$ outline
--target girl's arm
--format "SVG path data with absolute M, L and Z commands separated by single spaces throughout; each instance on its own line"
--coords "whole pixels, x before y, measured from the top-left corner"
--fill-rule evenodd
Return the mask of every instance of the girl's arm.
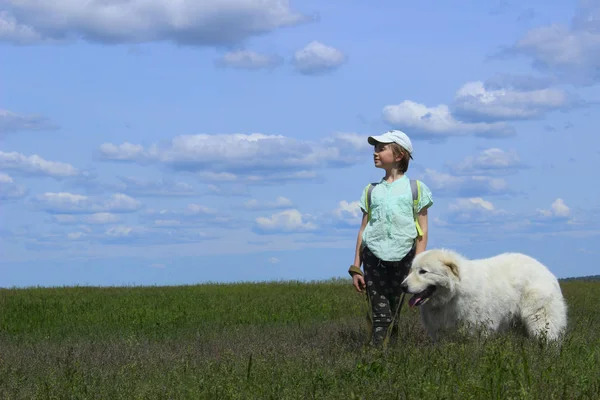
M 368 214 L 363 211 L 363 215 L 361 225 L 358 233 L 355 251 L 355 254 L 354 265 L 360 268 L 362 263 L 361 255 L 362 239 L 362 235 L 365 228 L 368 222 Z
M 428 207 L 419 212 L 417 218 L 422 231 L 422 236 L 417 237 L 416 250 L 415 255 L 425 251 L 427 245 L 428 235 Z

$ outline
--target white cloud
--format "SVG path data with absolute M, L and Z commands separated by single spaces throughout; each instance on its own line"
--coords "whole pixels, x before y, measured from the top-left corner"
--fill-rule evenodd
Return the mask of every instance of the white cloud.
M 140 197 L 142 196 L 155 197 L 177 197 L 198 195 L 198 193 L 193 186 L 188 183 L 167 178 L 163 178 L 158 180 L 145 180 L 132 177 L 119 177 L 118 179 L 122 181 L 122 183 L 111 188 L 112 190 Z
M 560 198 L 555 200 L 549 209 L 539 209 L 534 213 L 523 211 L 515 213 L 500 209 L 491 202 L 482 198 L 460 198 L 451 203 L 441 218 L 434 219 L 434 223 L 441 227 L 451 229 L 455 226 L 464 225 L 470 225 L 469 229 L 461 231 L 463 235 L 479 237 L 483 234 L 488 235 L 492 239 L 504 235 L 521 235 L 534 233 L 551 234 L 559 232 L 575 231 L 586 226 L 590 227 L 598 225 L 596 221 L 591 218 L 578 220 L 574 217 L 571 209 Z
M 333 210 L 333 216 L 336 224 L 340 224 L 344 226 L 355 226 L 360 225 L 361 220 L 362 216 L 362 211 L 359 204 L 359 201 L 355 201 L 349 202 L 345 200 L 341 200 L 338 204 L 337 208 Z
M 67 234 L 67 238 L 70 240 L 78 240 L 82 239 L 87 235 L 83 232 L 72 232 Z
M 521 162 L 519 155 L 515 150 L 506 151 L 498 148 L 489 148 L 483 150 L 475 156 L 470 156 L 455 165 L 451 166 L 452 173 L 458 175 L 481 175 L 502 174 L 511 173 L 525 167 Z
M 323 177 L 315 171 L 307 170 L 303 170 L 291 172 L 279 172 L 275 170 L 270 171 L 256 171 L 251 175 L 247 175 L 241 183 L 257 185 L 280 185 L 285 183 L 309 181 L 312 182 L 320 181 Z
M 303 48 L 295 52 L 292 62 L 298 72 L 307 75 L 313 75 L 320 74 L 331 71 L 338 68 L 347 61 L 347 57 L 343 52 L 337 49 L 317 41 L 312 41 Z
M 110 213 L 104 212 L 100 212 L 102 213 L 96 213 L 85 217 L 85 221 L 86 223 L 95 224 L 104 224 L 115 223 L 120 221 L 120 219 L 117 215 Z
M 197 204 L 188 204 L 185 213 L 194 215 L 195 214 L 214 214 L 218 211 L 212 208 Z
M 552 85 L 557 83 L 554 77 L 522 74 L 500 73 L 496 73 L 485 80 L 484 87 L 489 90 L 496 90 L 509 89 L 521 92 L 526 92 L 539 90 L 548 88 Z
M 497 195 L 510 193 L 507 182 L 502 178 L 496 178 L 476 175 L 472 176 L 456 176 L 427 168 L 421 179 L 428 185 L 432 191 L 433 196 L 447 196 L 470 197 L 475 197 L 487 195 Z
M 165 245 L 179 243 L 197 243 L 216 238 L 215 235 L 195 229 L 189 229 L 178 227 L 175 230 L 162 228 L 152 228 L 140 226 L 122 225 L 118 225 L 107 228 L 103 233 L 95 234 L 90 239 L 91 242 L 98 242 L 104 244 L 109 244 L 118 245 L 122 244 L 129 245 Z
M 560 89 L 547 87 L 552 81 L 548 79 L 506 75 L 498 75 L 488 81 L 475 81 L 467 82 L 458 89 L 451 105 L 440 104 L 432 107 L 409 100 L 393 105 L 388 105 L 383 108 L 382 117 L 385 122 L 396 128 L 409 130 L 413 136 L 432 139 L 454 136 L 505 137 L 516 135 L 515 129 L 504 121 L 539 118 L 549 111 L 562 110 L 584 104 L 573 96 Z
M 600 20 L 598 16 L 600 12 L 600 2 L 596 1 L 582 0 L 578 3 L 577 11 L 570 24 L 555 23 L 535 28 L 528 32 L 502 53 L 510 55 L 523 55 L 531 58 L 533 66 L 541 71 L 550 73 L 567 82 L 586 85 L 596 83 L 600 78 Z
M 260 202 L 255 199 L 250 199 L 244 203 L 244 207 L 248 209 L 258 210 L 261 209 L 273 209 L 288 208 L 293 206 L 293 202 L 289 199 L 282 196 L 278 196 L 274 201 L 270 202 Z
M 232 173 L 222 172 L 201 171 L 197 173 L 198 178 L 204 181 L 212 181 L 216 182 L 229 181 L 234 181 L 238 180 L 238 176 Z
M 0 172 L 0 183 L 4 184 L 13 183 L 14 183 L 14 181 L 12 177 L 10 175 Z
M 343 149 L 347 151 L 363 151 L 372 149 L 365 136 L 353 133 L 343 132 L 337 132 L 330 137 L 323 138 L 323 141 L 328 147 L 339 148 Z
M 212 182 L 207 185 L 208 194 L 223 196 L 249 196 L 248 185 L 279 185 L 292 182 L 315 182 L 323 180 L 322 176 L 315 171 L 311 170 L 283 171 L 279 171 L 275 168 L 267 170 L 249 167 L 246 171 L 236 171 L 239 175 L 233 173 L 204 171 L 195 173 L 196 178 L 204 182 Z M 235 164 L 230 167 L 235 168 Z
M 487 211 L 491 211 L 495 210 L 494 204 L 479 197 L 477 198 L 459 199 L 453 204 L 449 206 L 449 210 L 463 210 L 482 209 Z
M 117 226 L 111 227 L 106 229 L 105 234 L 106 236 L 113 237 L 124 237 L 132 235 L 136 232 L 133 227 L 122 225 Z
M 176 136 L 171 142 L 170 146 L 159 148 L 156 144 L 147 149 L 140 145 L 134 145 L 127 142 L 120 145 L 106 143 L 101 146 L 100 150 L 104 158 L 112 160 L 147 161 L 158 161 L 170 164 L 181 165 L 181 169 L 185 169 L 188 164 L 199 164 L 206 165 L 224 159 L 228 161 L 236 159 L 244 165 L 252 161 L 257 157 L 272 151 L 290 152 L 290 148 L 296 141 L 280 135 L 267 135 L 257 133 L 253 134 L 231 134 L 209 135 L 205 134 Z M 285 144 L 289 145 L 287 150 Z
M 114 194 L 107 198 L 93 198 L 83 195 L 66 192 L 48 192 L 34 197 L 29 202 L 35 207 L 50 213 L 58 214 L 83 213 L 88 213 L 92 214 L 100 212 L 107 212 L 120 213 L 135 212 L 141 208 L 141 203 L 137 200 L 131 197 L 121 193 Z
M 28 44 L 40 42 L 42 39 L 39 33 L 35 31 L 32 27 L 21 24 L 10 14 L 6 11 L 0 11 L 0 40 L 18 44 Z
M 487 88 L 482 81 L 475 81 L 464 84 L 457 92 L 454 100 L 453 109 L 454 115 L 462 119 L 473 121 L 493 121 L 520 120 L 536 118 L 549 111 L 556 110 L 567 107 L 571 102 L 567 93 L 560 89 L 550 88 L 531 90 L 518 90 L 510 88 L 494 89 Z
M 279 56 L 275 55 L 262 54 L 247 50 L 238 50 L 234 51 L 228 52 L 214 62 L 218 67 L 227 67 L 241 69 L 271 69 L 282 64 L 283 58 Z
M 61 1 L 5 0 L 6 10 L 0 13 L 0 40 L 22 44 L 40 42 L 66 41 L 76 39 L 107 44 L 130 44 L 167 41 L 182 45 L 209 46 L 230 45 L 283 27 L 294 26 L 310 19 L 292 10 L 288 0 L 264 0 L 259 2 L 244 0 L 206 0 L 202 1 L 188 0 L 173 1 L 167 0 L 145 0 L 113 1 L 99 0 L 81 1 L 69 0 Z
M 37 115 L 20 115 L 4 109 L 0 109 L 0 135 L 8 133 L 12 133 L 20 131 L 53 130 L 59 128 L 54 124 L 52 123 L 45 117 Z M 0 35 L 2 35 L 3 28 L 2 23 L 2 14 L 0 11 Z
M 571 208 L 567 206 L 563 199 L 558 198 L 551 204 L 549 209 L 538 209 L 533 213 L 528 213 L 515 220 L 513 224 L 507 227 L 514 231 L 526 233 L 539 233 L 548 234 L 574 232 L 578 230 L 592 227 L 596 228 L 598 224 L 596 216 L 592 213 L 587 213 L 583 218 L 575 216 Z
M 597 215 L 588 211 L 582 216 L 574 215 L 573 210 L 565 204 L 563 200 L 559 198 L 554 201 L 549 209 L 538 209 L 533 212 L 522 209 L 516 213 L 499 208 L 493 203 L 480 197 L 474 198 L 459 198 L 452 202 L 440 217 L 434 217 L 432 221 L 436 225 L 445 229 L 454 230 L 454 234 L 459 234 L 465 238 L 493 241 L 503 237 L 512 236 L 521 239 L 527 235 L 541 235 L 539 236 L 566 234 L 598 234 L 597 226 L 598 222 Z M 460 226 L 467 225 L 468 229 Z
M 13 170 L 32 175 L 48 176 L 56 178 L 74 177 L 79 175 L 82 173 L 78 169 L 67 163 L 54 161 L 49 161 L 37 155 L 26 156 L 17 152 L 6 152 L 0 151 L 0 168 Z
M 553 211 L 554 215 L 561 217 L 568 217 L 570 214 L 570 208 L 565 204 L 563 200 L 559 198 L 554 201 L 551 206 Z
M 171 209 L 148 209 L 140 216 L 142 220 L 150 223 L 153 227 L 160 228 L 191 228 L 203 225 L 215 227 L 218 226 L 232 228 L 239 226 L 239 221 L 235 219 L 229 214 L 217 209 L 200 204 L 192 203 L 181 209 L 177 210 Z
M 78 249 L 88 253 L 90 245 L 129 246 L 152 246 L 152 248 L 174 244 L 196 244 L 217 238 L 212 232 L 205 232 L 194 228 L 190 229 L 180 228 L 175 230 L 165 229 L 157 229 L 142 226 L 121 224 L 92 229 L 81 225 L 77 231 L 59 232 L 55 230 L 48 232 L 37 232 L 29 229 L 13 230 L 10 234 L 11 239 L 23 244 L 27 249 L 36 250 L 49 250 Z M 98 247 L 104 252 L 113 250 L 105 247 Z
M 166 219 L 157 219 L 155 220 L 154 221 L 154 225 L 157 227 L 171 227 L 171 228 L 175 227 L 179 227 L 183 224 L 180 220 L 170 219 L 164 220 Z
M 156 163 L 163 164 L 175 170 L 195 172 L 201 177 L 219 180 L 252 182 L 256 183 L 302 179 L 313 179 L 317 177 L 310 169 L 320 167 L 342 167 L 354 164 L 364 159 L 368 151 L 366 136 L 348 133 L 337 134 L 332 137 L 325 138 L 317 142 L 301 140 L 280 135 L 254 134 L 218 134 L 214 135 L 202 134 L 177 136 L 167 145 L 154 144 L 146 148 L 126 142 L 121 145 L 106 143 L 101 146 L 100 151 L 104 160 L 129 161 L 140 163 Z
M 276 264 L 280 262 L 280 259 L 279 259 L 275 257 L 271 257 L 268 259 L 269 263 L 274 264 Z
M 67 214 L 56 214 L 58 215 L 53 215 L 52 218 L 53 222 L 55 222 L 61 224 L 76 224 L 81 222 L 82 221 L 76 217 L 78 216 Z
M 565 219 L 571 217 L 571 211 L 569 207 L 565 203 L 563 199 L 557 198 L 551 205 L 551 209 L 537 209 L 539 219 Z
M 566 25 L 554 24 L 536 28 L 530 31 L 513 46 L 515 51 L 532 56 L 536 65 L 562 74 L 579 72 L 590 78 L 597 79 L 597 72 L 593 71 L 600 61 L 596 54 L 600 46 L 600 34 L 584 30 L 570 30 Z
M 100 152 L 102 156 L 108 159 L 115 160 L 127 160 L 138 159 L 144 156 L 144 147 L 141 145 L 135 145 L 128 142 L 125 142 L 119 145 L 115 145 L 111 143 L 105 143 L 100 146 Z
M 0 200 L 4 200 L 15 199 L 23 197 L 26 193 L 26 189 L 21 185 L 15 183 L 13 178 L 9 175 L 5 173 L 0 172 Z
M 314 171 L 303 170 L 295 172 L 291 174 L 282 176 L 283 179 L 296 179 L 300 180 L 305 179 L 314 179 L 318 177 L 319 175 Z
M 515 132 L 514 128 L 504 123 L 498 122 L 489 123 L 485 122 L 464 122 L 456 119 L 452 114 L 448 106 L 443 104 L 432 107 L 428 107 L 422 104 L 407 100 L 397 105 L 389 105 L 384 107 L 382 115 L 385 122 L 398 129 L 405 129 L 411 132 L 412 137 L 433 138 L 440 138 L 452 136 L 466 136 L 499 137 L 513 136 Z
M 53 221 L 60 224 L 91 224 L 95 225 L 112 224 L 120 222 L 120 218 L 116 215 L 108 212 L 100 212 L 89 215 L 85 215 L 81 216 L 80 215 L 64 214 L 57 214 L 52 216 Z
M 472 198 L 460 198 L 456 200 L 448 206 L 448 210 L 444 221 L 447 225 L 460 224 L 496 224 L 506 222 L 510 215 L 507 211 L 501 209 L 497 209 L 492 202 L 485 200 L 479 196 Z
M 241 184 L 236 184 L 232 185 L 228 183 L 219 185 L 211 184 L 207 185 L 207 194 L 210 195 L 229 197 L 236 196 L 249 196 L 249 192 L 248 187 Z
M 317 227 L 314 223 L 305 221 L 308 216 L 301 214 L 297 209 L 291 209 L 289 210 L 285 210 L 274 214 L 269 217 L 260 217 L 256 218 L 256 230 L 261 233 L 293 233 L 308 232 L 316 230 Z

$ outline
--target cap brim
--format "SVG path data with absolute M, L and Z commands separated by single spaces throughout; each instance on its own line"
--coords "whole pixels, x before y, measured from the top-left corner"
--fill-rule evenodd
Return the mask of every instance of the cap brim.
M 378 143 L 390 143 L 394 142 L 388 139 L 386 140 L 383 135 L 378 135 L 380 136 L 369 136 L 368 138 L 368 142 L 370 145 L 374 145 Z

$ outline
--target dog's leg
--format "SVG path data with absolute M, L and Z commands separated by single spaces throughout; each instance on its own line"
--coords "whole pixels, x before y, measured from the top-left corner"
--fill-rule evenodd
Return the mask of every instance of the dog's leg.
M 523 300 L 523 304 L 521 308 L 521 316 L 523 323 L 531 337 L 553 341 L 558 339 L 566 327 L 566 306 L 561 295 L 536 288 L 532 288 L 526 294 Z
M 439 341 L 440 337 L 441 330 L 439 325 L 441 321 L 438 315 L 437 319 L 436 316 L 431 314 L 431 312 L 425 312 L 423 308 L 421 308 L 420 317 L 421 315 L 421 320 L 422 324 L 433 343 L 437 343 Z

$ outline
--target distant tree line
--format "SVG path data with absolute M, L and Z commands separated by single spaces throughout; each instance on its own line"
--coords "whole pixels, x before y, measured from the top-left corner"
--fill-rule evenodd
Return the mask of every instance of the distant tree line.
M 574 280 L 581 281 L 595 281 L 600 280 L 600 275 L 589 275 L 591 276 L 574 277 L 558 279 L 561 281 L 576 281 Z

